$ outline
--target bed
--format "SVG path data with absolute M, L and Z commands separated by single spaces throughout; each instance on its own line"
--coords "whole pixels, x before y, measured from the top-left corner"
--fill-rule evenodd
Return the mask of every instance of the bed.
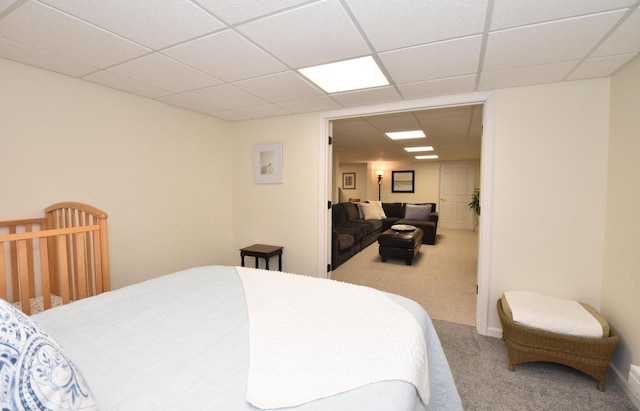
M 13 380 L 21 383 L 1 387 L 0 404 L 10 409 L 20 409 L 17 401 L 29 404 L 28 408 L 124 410 L 180 409 L 225 410 L 287 409 L 304 411 L 327 410 L 461 410 L 462 406 L 450 369 L 431 320 L 421 307 L 411 300 L 364 287 L 306 276 L 243 267 L 207 266 L 192 268 L 112 291 L 102 280 L 100 291 L 27 317 L 8 302 L 0 301 L 1 332 L 0 344 L 4 357 L 17 360 L 0 363 L 1 384 Z M 8 342 L 14 342 L 12 355 L 7 356 Z M 45 227 L 37 238 L 47 238 Z M 0 241 L 8 242 L 7 235 L 0 235 Z M 40 253 L 48 260 L 49 249 Z M 92 254 L 102 252 L 91 245 Z M 393 352 L 383 347 L 397 347 Z

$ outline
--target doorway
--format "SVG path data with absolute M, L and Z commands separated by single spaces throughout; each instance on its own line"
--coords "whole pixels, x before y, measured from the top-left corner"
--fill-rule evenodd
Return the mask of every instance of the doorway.
M 489 286 L 491 227 L 491 217 L 492 213 L 491 204 L 492 185 L 493 139 L 494 127 L 493 116 L 495 103 L 491 92 L 479 92 L 469 94 L 438 97 L 429 99 L 420 99 L 384 104 L 376 106 L 351 108 L 322 113 L 320 117 L 321 125 L 319 135 L 320 144 L 326 148 L 319 151 L 319 188 L 321 198 L 325 204 L 330 204 L 331 198 L 330 194 L 333 180 L 333 164 L 329 161 L 331 148 L 328 143 L 330 135 L 329 130 L 332 121 L 337 119 L 414 110 L 422 110 L 460 105 L 483 104 L 483 125 L 480 179 L 483 190 L 482 204 L 483 212 L 483 228 L 479 234 L 478 259 L 478 282 L 477 317 L 476 328 L 480 334 L 486 335 L 489 309 Z M 331 238 L 327 234 L 327 227 L 330 227 L 330 210 L 320 207 L 318 214 L 318 221 L 320 226 L 318 248 L 318 273 L 327 273 L 328 264 L 331 253 Z

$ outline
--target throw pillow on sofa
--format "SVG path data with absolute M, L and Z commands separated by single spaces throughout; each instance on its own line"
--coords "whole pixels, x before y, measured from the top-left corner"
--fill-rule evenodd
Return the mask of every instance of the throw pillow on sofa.
M 379 211 L 375 205 L 371 203 L 359 203 L 359 207 L 363 217 L 366 220 L 381 220 L 381 217 Z
M 423 205 L 407 204 L 405 207 L 405 214 L 404 218 L 412 220 L 428 220 L 430 214 L 432 209 L 432 205 L 428 204 L 429 205 Z
M 378 211 L 379 214 L 381 219 L 386 219 L 387 217 L 383 208 L 382 203 L 381 201 L 372 201 L 370 200 L 367 202 L 373 204 Z

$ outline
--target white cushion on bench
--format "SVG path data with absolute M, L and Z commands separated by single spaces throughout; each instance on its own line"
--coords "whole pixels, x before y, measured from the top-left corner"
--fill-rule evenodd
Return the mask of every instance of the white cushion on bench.
M 603 338 L 603 328 L 599 321 L 592 315 L 577 301 L 549 296 L 530 292 L 509 291 L 504 293 L 504 297 L 512 313 L 513 321 L 522 325 L 555 333 L 582 337 Z

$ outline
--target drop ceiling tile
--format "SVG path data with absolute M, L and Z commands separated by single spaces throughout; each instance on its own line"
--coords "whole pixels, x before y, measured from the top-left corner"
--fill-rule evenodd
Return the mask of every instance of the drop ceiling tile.
M 307 2 L 308 0 L 233 0 L 228 1 L 212 0 L 198 0 L 200 4 L 214 14 L 229 24 L 234 24 L 276 12 Z
M 464 38 L 402 49 L 382 53 L 378 54 L 384 66 L 392 78 L 397 84 L 415 82 L 464 75 L 474 73 L 478 68 L 482 37 L 478 35 Z
M 494 89 L 546 83 L 562 81 L 578 62 L 577 60 L 573 60 L 565 62 L 546 64 L 535 66 L 531 66 L 505 70 L 491 71 L 481 73 L 478 90 L 487 90 Z
M 260 118 L 264 118 L 278 116 L 282 116 L 291 114 L 292 113 L 281 107 L 277 106 L 272 104 L 263 105 L 250 107 L 246 107 L 235 109 L 232 111 L 239 114 L 253 119 Z
M 157 98 L 157 100 L 192 111 L 208 114 L 220 110 L 220 107 L 205 103 L 201 101 L 179 94 L 171 95 Z
M 474 91 L 476 74 L 467 75 L 413 83 L 404 83 L 397 86 L 400 92 L 405 99 L 411 99 L 427 97 L 465 93 Z
M 16 4 L 16 0 L 0 0 L 0 13 L 4 11 L 14 4 L 15 2 Z
M 83 77 L 83 79 L 89 81 L 108 87 L 149 98 L 155 98 L 171 94 L 170 91 L 155 87 L 133 79 L 109 71 L 101 70 Z
M 0 37 L 58 56 L 100 68 L 104 68 L 135 57 L 148 53 L 148 49 L 109 33 L 99 28 L 84 22 L 41 4 L 33 2 L 27 2 L 0 21 Z
M 599 46 L 591 56 L 592 57 L 598 57 L 619 54 L 635 53 L 640 52 L 640 8 L 637 8 L 621 25 L 618 29 Z
M 336 109 L 343 107 L 328 96 L 320 96 L 318 97 L 314 97 L 296 100 L 280 102 L 279 105 L 293 113 L 303 113 Z
M 306 67 L 370 54 L 371 51 L 343 8 L 337 0 L 325 0 L 288 11 L 238 26 L 237 30 L 243 33 L 256 43 L 267 50 L 286 64 L 294 68 Z
M 464 0 L 403 0 L 400 7 L 398 2 L 385 0 L 345 0 L 348 6 L 355 16 L 366 35 L 377 51 L 382 51 L 478 34 L 483 32 L 487 7 L 487 0 L 476 0 L 472 1 Z
M 572 80 L 592 78 L 603 77 L 608 77 L 638 54 L 627 54 L 625 55 L 621 55 L 593 58 L 587 59 L 573 72 L 568 76 L 567 80 Z
M 54 55 L 26 46 L 8 40 L 0 39 L 0 57 L 16 61 L 74 77 L 79 77 L 97 70 L 98 68 L 75 61 Z
M 211 113 L 208 114 L 211 116 L 222 120 L 229 121 L 238 121 L 247 120 L 250 118 L 233 112 L 225 110 L 226 111 L 218 111 Z
M 386 87 L 381 87 L 331 94 L 332 98 L 345 107 L 374 104 L 388 102 L 398 101 L 402 99 L 394 87 L 390 86 L 384 86 Z
M 552 0 L 523 1 L 503 0 L 495 0 L 492 16 L 491 25 L 491 30 L 495 30 L 543 22 L 557 19 L 561 19 L 580 16 L 588 14 L 628 7 L 634 4 L 637 0 L 591 0 L 587 1 L 575 0 L 564 1 Z
M 134 0 L 84 1 L 54 0 L 42 0 L 40 1 L 133 41 L 155 50 L 162 48 L 223 28 L 223 24 L 205 11 L 186 0 L 163 1 L 160 5 L 157 0 Z
M 388 132 L 399 131 L 417 130 L 421 127 L 415 116 L 412 112 L 398 112 L 395 113 L 366 117 L 366 121 L 370 123 L 375 129 L 382 133 Z M 402 140 L 402 144 L 409 144 L 406 142 L 411 142 L 412 145 L 415 142 L 424 141 L 424 139 L 412 139 L 408 140 Z M 392 141 L 387 137 L 385 136 L 386 141 Z
M 232 30 L 226 30 L 221 32 L 186 43 L 163 51 L 162 53 L 175 58 L 191 66 L 207 73 L 226 82 L 231 82 L 278 72 L 288 69 L 277 60 Z
M 122 75 L 123 75 L 147 84 L 177 93 L 197 89 L 222 83 L 217 79 L 158 53 L 154 53 L 110 68 L 107 70 Z
M 222 84 L 224 85 L 215 86 L 189 92 L 183 94 L 185 95 L 222 108 L 222 109 L 227 110 L 236 109 L 236 108 L 266 104 L 267 102 L 238 88 L 228 84 Z
M 289 71 L 283 73 L 273 74 L 266 76 L 236 82 L 232 84 L 241 89 L 257 96 L 271 102 L 276 102 L 291 100 L 297 100 L 303 98 L 321 96 L 323 93 L 304 80 L 299 77 L 294 73 Z
M 483 70 L 490 71 L 520 67 L 539 64 L 558 62 L 583 58 L 603 37 L 616 23 L 624 13 L 624 10 L 593 15 L 586 17 L 575 18 L 505 30 L 489 33 L 486 49 Z

